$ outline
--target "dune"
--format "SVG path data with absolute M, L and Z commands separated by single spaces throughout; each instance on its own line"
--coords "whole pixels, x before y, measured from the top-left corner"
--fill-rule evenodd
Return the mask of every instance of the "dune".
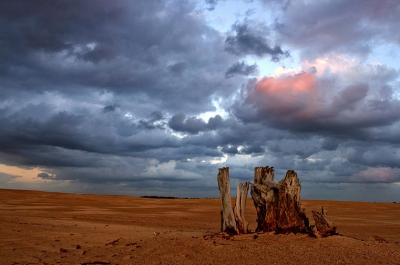
M 127 196 L 88 195 L 0 189 L 0 264 L 400 264 L 400 203 L 387 203 L 301 200 L 312 225 L 311 210 L 318 210 L 323 206 L 328 211 L 328 215 L 338 228 L 340 235 L 323 238 L 315 238 L 302 234 L 277 235 L 272 233 L 263 234 L 253 233 L 230 237 L 218 236 L 220 225 L 220 199 L 177 199 L 143 198 Z M 250 227 L 254 232 L 256 214 L 252 201 L 248 199 L 245 216 L 250 223 Z

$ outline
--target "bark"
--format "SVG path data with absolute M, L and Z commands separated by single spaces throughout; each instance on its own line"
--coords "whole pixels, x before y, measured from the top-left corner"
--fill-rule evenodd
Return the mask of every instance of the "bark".
M 301 208 L 300 199 L 301 185 L 296 172 L 292 170 L 287 171 L 285 178 L 278 183 L 274 182 L 274 168 L 266 166 L 268 167 L 259 167 L 255 168 L 254 180 L 254 184 L 251 189 L 251 193 L 257 213 L 257 226 L 256 231 L 283 233 L 309 233 L 310 231 L 309 222 L 304 210 Z
M 231 203 L 230 187 L 229 172 L 229 168 L 227 167 L 217 169 L 219 170 L 217 178 L 219 189 L 221 196 L 222 211 L 221 218 L 221 230 L 230 234 L 239 234 L 239 231 L 236 225 L 236 222 Z
M 334 223 L 327 218 L 327 213 L 322 206 L 321 212 L 316 211 L 314 210 L 312 211 L 313 217 L 315 221 L 315 226 L 313 230 L 314 235 L 318 237 L 324 237 L 332 235 L 338 235 L 337 230 L 336 232 L 337 227 L 332 224 Z

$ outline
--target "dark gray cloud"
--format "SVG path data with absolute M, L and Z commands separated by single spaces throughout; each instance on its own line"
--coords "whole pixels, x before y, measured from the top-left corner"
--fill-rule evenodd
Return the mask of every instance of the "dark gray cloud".
M 190 117 L 186 120 L 186 115 L 182 113 L 173 116 L 168 123 L 169 127 L 175 131 L 186 132 L 193 134 L 197 134 L 198 133 L 206 128 L 206 123 L 201 119 L 194 117 Z
M 359 164 L 376 167 L 400 168 L 400 154 L 399 150 L 394 146 L 385 144 L 381 144 L 383 145 L 373 147 L 375 149 L 371 149 L 367 146 L 360 145 L 352 150 L 348 155 L 348 160 L 352 163 Z
M 238 154 L 239 152 L 237 148 L 238 147 L 232 146 L 225 146 L 222 148 L 222 152 L 224 152 L 226 154 Z
M 154 129 L 159 129 L 163 130 L 164 128 L 165 123 L 164 118 L 161 111 L 153 111 L 147 119 L 138 120 L 140 128 L 142 125 L 145 129 L 149 130 Z
M 223 76 L 228 65 L 232 64 L 234 59 L 223 52 L 223 38 L 214 30 L 192 15 L 195 10 L 195 4 L 191 2 L 146 2 L 134 4 L 124 0 L 116 1 L 100 1 L 95 8 L 92 2 L 83 3 L 63 1 L 47 1 L 39 3 L 4 1 L 0 4 L 2 12 L 1 20 L 3 25 L 11 25 L 1 32 L 1 49 L 2 73 L 0 77 L 3 85 L 16 87 L 15 80 L 19 79 L 18 90 L 35 92 L 58 91 L 63 94 L 70 95 L 89 92 L 94 89 L 100 89 L 126 97 L 138 98 L 144 95 L 150 98 L 162 95 L 161 108 L 168 110 L 177 110 L 176 102 L 177 96 L 188 99 L 180 104 L 181 110 L 195 112 L 208 109 L 213 106 L 208 104 L 211 96 L 216 92 L 214 88 L 219 87 L 223 94 L 233 92 L 232 81 L 220 80 L 218 73 Z M 215 73 L 215 77 L 210 78 L 209 72 Z M 197 56 L 201 52 L 208 56 Z M 198 95 L 192 91 L 202 91 Z M 194 100 L 199 104 L 188 103 Z M 171 72 L 176 79 L 171 78 Z M 161 11 L 166 15 L 160 16 Z
M 103 108 L 103 112 L 106 113 L 115 111 L 116 109 L 120 107 L 118 104 L 111 104 L 113 105 L 108 105 Z
M 247 65 L 246 63 L 242 61 L 243 62 L 238 62 L 232 65 L 227 69 L 225 73 L 225 77 L 228 78 L 232 77 L 235 75 L 240 75 L 247 76 L 252 75 L 257 73 L 257 65 L 255 64 L 251 65 Z
M 218 115 L 214 117 L 211 117 L 207 123 L 201 119 L 196 117 L 186 117 L 186 114 L 180 113 L 173 116 L 168 122 L 169 127 L 175 131 L 188 133 L 193 134 L 197 134 L 202 131 L 211 130 L 215 130 L 222 125 L 223 121 L 221 116 Z
M 272 47 L 265 36 L 267 31 L 263 30 L 259 31 L 252 29 L 250 24 L 246 21 L 243 23 L 235 23 L 232 27 L 235 34 L 227 37 L 225 41 L 225 51 L 237 55 L 249 54 L 253 54 L 261 57 L 266 55 L 270 56 L 272 61 L 278 61 L 282 59 L 290 56 L 289 51 L 283 51 L 280 46 L 276 46 Z
M 187 63 L 185 62 L 179 62 L 174 64 L 173 64 L 168 67 L 169 71 L 174 74 L 179 75 L 181 75 L 183 71 L 187 68 Z
M 397 10 L 391 1 L 361 3 L 342 1 L 283 1 L 239 2 L 254 8 L 243 13 L 246 17 L 243 22 L 223 21 L 227 18 L 239 21 L 244 16 L 236 15 L 220 17 L 218 1 L 115 1 L 0 1 L 0 61 L 0 172 L 0 188 L 42 189 L 68 192 L 179 196 L 218 196 L 216 177 L 218 167 L 227 166 L 231 168 L 232 188 L 240 181 L 252 180 L 254 166 L 275 166 L 277 178 L 283 177 L 287 169 L 296 169 L 302 181 L 304 193 L 309 198 L 371 199 L 370 194 L 378 191 L 386 196 L 383 200 L 392 200 L 399 190 L 400 128 L 399 69 L 367 58 L 367 54 L 379 44 L 399 46 Z M 34 177 L 35 182 L 25 182 L 26 177 L 13 175 L 6 166 L 40 170 Z M 222 32 L 217 21 L 233 26 L 231 31 Z M 265 7 L 265 17 L 259 17 L 255 7 Z M 277 69 L 282 64 L 299 64 Z M 264 73 L 265 68 L 271 68 L 271 73 Z M 295 55 L 291 59 L 286 49 Z
M 44 173 L 39 173 L 37 176 L 37 177 L 42 179 L 45 180 L 53 180 L 57 177 L 54 175 L 53 175 L 43 172 Z

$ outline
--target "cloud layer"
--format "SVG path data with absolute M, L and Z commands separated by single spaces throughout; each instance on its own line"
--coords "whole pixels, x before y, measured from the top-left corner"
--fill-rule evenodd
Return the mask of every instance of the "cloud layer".
M 275 166 L 277 178 L 283 177 L 286 170 L 293 169 L 299 173 L 306 198 L 366 200 L 396 200 L 396 192 L 400 190 L 400 97 L 399 66 L 392 61 L 399 56 L 400 36 L 398 32 L 400 11 L 395 1 L 284 1 L 256 1 L 239 3 L 247 7 L 242 16 L 232 20 L 230 29 L 223 32 L 215 22 L 219 15 L 221 1 L 124 1 L 7 1 L 0 2 L 0 21 L 4 28 L 0 34 L 0 164 L 6 166 L 41 170 L 30 182 L 5 168 L 0 174 L 0 188 L 26 188 L 78 192 L 207 197 L 218 196 L 216 177 L 218 167 L 230 166 L 232 182 L 252 180 L 254 166 Z M 265 63 L 275 70 L 265 73 Z

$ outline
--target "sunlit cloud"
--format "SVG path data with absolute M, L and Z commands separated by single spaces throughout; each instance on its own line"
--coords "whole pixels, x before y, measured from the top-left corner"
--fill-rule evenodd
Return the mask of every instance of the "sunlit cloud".
M 294 75 L 276 79 L 272 77 L 264 78 L 257 82 L 250 83 L 247 88 L 245 102 L 254 106 L 265 115 L 271 117 L 279 117 L 280 115 L 284 115 L 301 119 L 313 116 L 318 104 L 318 87 L 316 83 L 316 79 L 314 75 L 309 73 L 302 73 Z
M 38 178 L 38 174 L 46 173 L 38 168 L 23 168 L 15 166 L 9 166 L 2 164 L 0 164 L 0 172 L 5 173 L 10 175 L 19 176 L 11 181 L 15 182 L 19 182 L 36 183 L 44 182 L 44 180 L 40 178 Z

